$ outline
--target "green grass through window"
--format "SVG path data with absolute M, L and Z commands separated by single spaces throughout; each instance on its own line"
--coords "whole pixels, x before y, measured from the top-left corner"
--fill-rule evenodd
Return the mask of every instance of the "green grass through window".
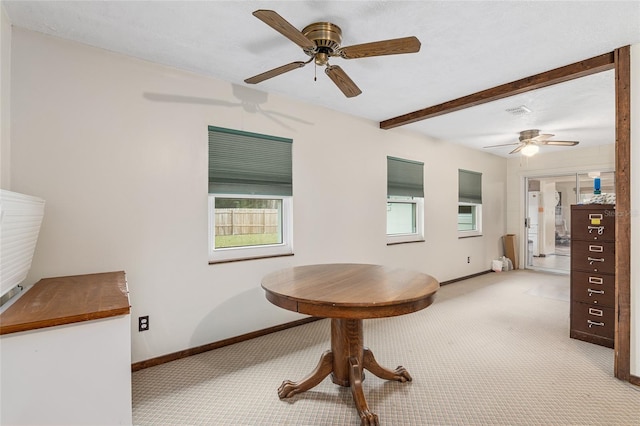
M 252 246 L 274 244 L 280 244 L 279 236 L 276 232 L 272 234 L 256 234 L 234 235 L 224 235 L 215 237 L 215 248 L 222 248 L 237 247 Z

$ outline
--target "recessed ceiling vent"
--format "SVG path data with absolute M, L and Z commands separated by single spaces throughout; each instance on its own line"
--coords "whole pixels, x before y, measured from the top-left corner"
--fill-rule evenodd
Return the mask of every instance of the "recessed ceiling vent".
M 507 109 L 505 111 L 513 115 L 517 116 L 527 114 L 532 112 L 530 109 L 523 105 L 519 106 Z

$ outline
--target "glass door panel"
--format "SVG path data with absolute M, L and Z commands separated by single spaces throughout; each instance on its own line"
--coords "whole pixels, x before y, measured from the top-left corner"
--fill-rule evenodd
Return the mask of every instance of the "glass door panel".
M 526 209 L 525 232 L 527 244 L 525 248 L 527 268 L 549 270 L 568 273 L 570 269 L 571 223 L 571 205 L 590 203 L 594 198 L 595 178 L 600 177 L 600 195 L 609 195 L 609 199 L 615 196 L 615 172 L 608 171 L 604 172 L 595 171 L 575 174 L 526 178 Z

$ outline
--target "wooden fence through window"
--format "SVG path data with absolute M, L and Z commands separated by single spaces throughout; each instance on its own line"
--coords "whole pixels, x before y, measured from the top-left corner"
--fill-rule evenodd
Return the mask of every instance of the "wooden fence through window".
M 273 234 L 278 232 L 278 209 L 262 209 L 240 208 L 238 209 L 215 209 L 215 235 L 236 235 L 259 234 Z

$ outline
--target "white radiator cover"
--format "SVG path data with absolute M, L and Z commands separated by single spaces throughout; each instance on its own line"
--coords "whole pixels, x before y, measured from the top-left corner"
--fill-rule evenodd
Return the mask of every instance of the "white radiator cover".
M 45 201 L 36 197 L 0 189 L 0 297 L 24 281 L 30 269 L 44 213 Z

